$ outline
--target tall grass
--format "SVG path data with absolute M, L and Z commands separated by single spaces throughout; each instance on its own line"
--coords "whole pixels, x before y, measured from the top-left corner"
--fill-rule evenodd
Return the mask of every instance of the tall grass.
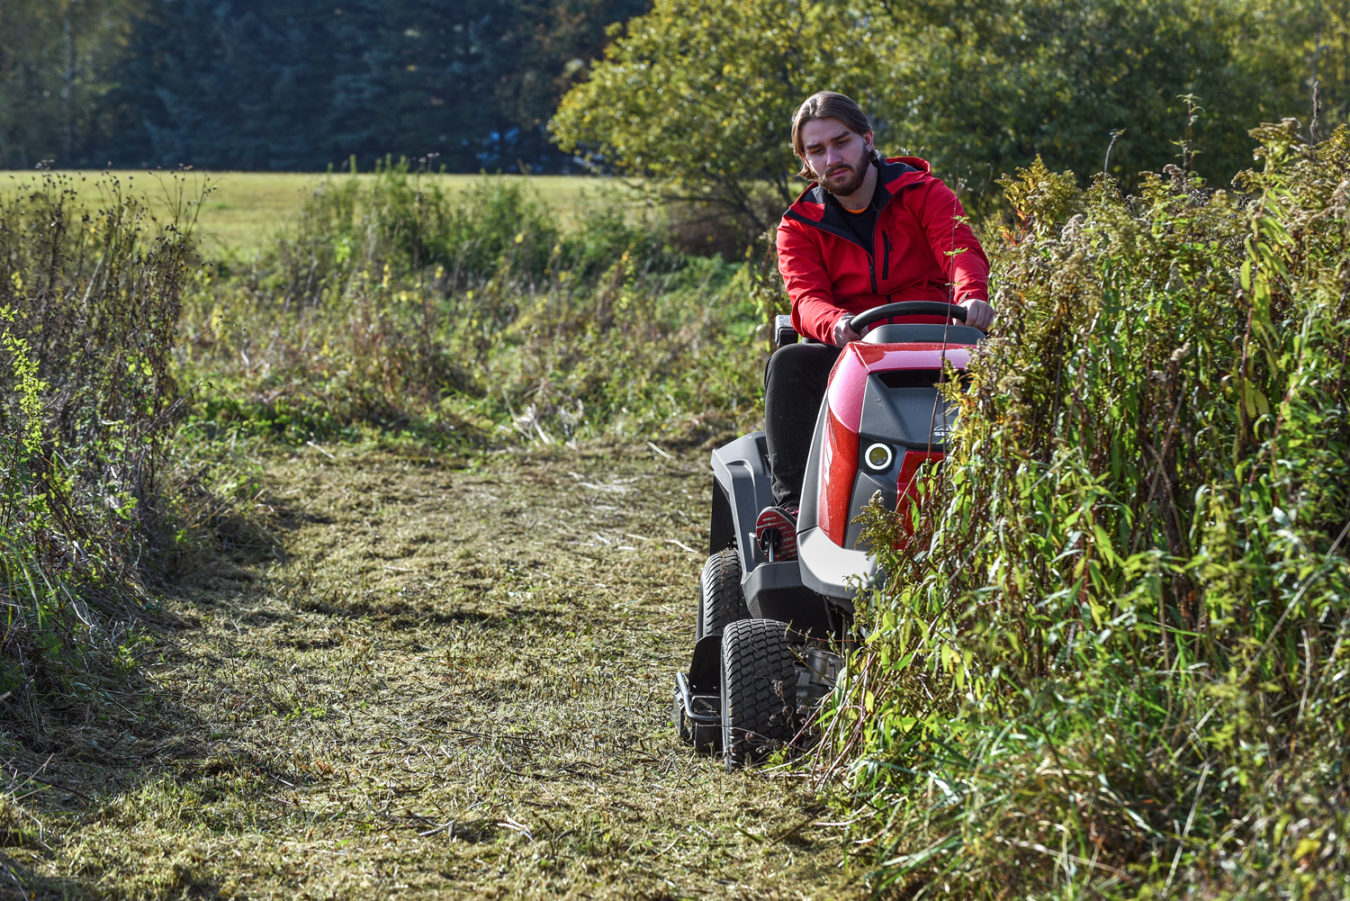
M 1346 807 L 1350 750 L 1345 687 L 1350 681 L 1350 317 L 1350 132 L 1311 146 L 1288 124 L 1260 128 L 1261 166 L 1238 177 L 1235 190 L 1211 189 L 1178 170 L 1147 179 L 1138 197 L 1123 197 L 1108 180 L 1079 193 L 1071 177 L 1033 167 L 1004 183 L 1021 216 L 998 260 L 1000 327 L 975 362 L 953 450 L 925 501 L 920 540 L 882 554 L 891 579 L 861 614 L 871 632 L 831 710 L 820 752 L 864 818 L 879 888 L 914 896 L 1005 897 L 1343 897 L 1350 889 Z M 874 512 L 869 534 L 880 547 L 896 546 L 893 517 Z
M 444 193 L 433 180 L 395 163 L 369 179 L 331 179 L 317 188 L 289 233 L 248 272 L 206 284 L 190 303 L 185 338 L 192 371 L 219 386 L 201 403 L 201 416 L 216 423 L 232 420 L 292 438 L 339 436 L 367 426 L 474 446 L 622 432 L 677 439 L 700 430 L 709 417 L 728 423 L 741 416 L 755 395 L 751 342 L 757 316 L 745 290 L 743 267 L 670 250 L 661 226 L 603 209 L 568 228 L 519 182 L 485 178 L 472 189 Z
M 0 199 L 0 547 L 0 597 L 6 609 L 0 643 L 0 702 L 15 723 L 32 727 L 52 699 L 88 683 L 98 665 L 92 651 L 114 651 L 130 610 L 138 602 L 140 575 L 164 530 L 158 499 L 164 445 L 179 397 L 170 359 L 181 299 L 192 270 L 190 240 L 177 224 L 155 222 L 139 202 L 124 195 L 117 179 L 104 182 L 102 206 L 91 210 L 75 202 L 76 186 L 67 178 L 52 175 L 31 190 Z

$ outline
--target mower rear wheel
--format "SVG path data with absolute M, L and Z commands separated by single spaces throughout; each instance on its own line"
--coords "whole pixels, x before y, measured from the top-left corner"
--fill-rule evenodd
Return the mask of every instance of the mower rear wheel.
M 736 547 L 727 547 L 709 557 L 702 571 L 699 609 L 696 619 L 696 641 L 708 635 L 720 635 L 728 624 L 749 618 L 749 613 L 741 586 L 742 571 Z
M 796 684 L 795 657 L 788 641 L 786 624 L 775 620 L 747 619 L 729 624 L 723 632 L 721 685 L 722 727 L 722 749 L 727 769 L 734 770 L 763 758 L 771 749 L 792 740 L 796 714 Z

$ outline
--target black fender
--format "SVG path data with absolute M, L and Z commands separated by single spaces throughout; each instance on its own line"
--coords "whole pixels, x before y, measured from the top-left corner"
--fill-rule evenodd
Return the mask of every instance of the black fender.
M 688 675 L 689 690 L 696 694 L 716 694 L 719 690 L 721 678 L 721 662 L 722 634 L 706 635 L 697 641 Z
M 767 456 L 767 444 L 763 431 L 755 431 L 713 450 L 710 463 L 713 475 L 713 512 L 710 527 L 710 554 L 734 543 L 737 549 L 743 572 L 747 573 L 766 560 L 755 543 L 755 524 L 760 511 L 774 502 Z

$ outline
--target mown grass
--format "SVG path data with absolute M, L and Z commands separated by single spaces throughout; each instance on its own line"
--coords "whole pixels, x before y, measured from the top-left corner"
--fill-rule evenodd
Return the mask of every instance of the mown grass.
M 687 664 L 703 517 L 694 513 L 707 491 L 702 452 L 670 455 L 637 443 L 608 450 L 547 447 L 476 457 L 469 468 L 440 454 L 336 445 L 262 451 L 276 549 L 258 546 L 199 572 L 163 601 L 183 625 L 156 634 L 137 652 L 143 695 L 117 698 L 136 713 L 70 729 L 42 755 L 8 746 L 8 866 L 33 896 L 189 897 L 858 897 L 862 890 L 842 865 L 848 851 L 819 798 L 790 770 L 735 776 L 678 743 L 667 721 L 674 671 Z

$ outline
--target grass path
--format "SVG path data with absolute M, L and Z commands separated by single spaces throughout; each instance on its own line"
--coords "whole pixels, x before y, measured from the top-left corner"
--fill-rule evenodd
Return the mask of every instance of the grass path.
M 733 774 L 679 746 L 667 721 L 673 672 L 686 664 L 692 640 L 690 615 L 702 553 L 708 484 L 702 452 L 668 459 L 645 448 L 617 454 L 591 449 L 493 457 L 469 469 L 367 449 L 307 447 L 267 464 L 280 552 L 200 574 L 169 610 L 183 622 L 157 643 L 158 660 L 145 667 L 155 702 L 135 718 L 94 725 L 46 763 L 47 781 L 82 788 L 90 804 L 47 788 L 59 833 L 9 858 L 30 896 L 108 894 L 120 897 L 852 897 L 860 892 L 842 867 L 842 835 L 800 779 L 780 772 Z

